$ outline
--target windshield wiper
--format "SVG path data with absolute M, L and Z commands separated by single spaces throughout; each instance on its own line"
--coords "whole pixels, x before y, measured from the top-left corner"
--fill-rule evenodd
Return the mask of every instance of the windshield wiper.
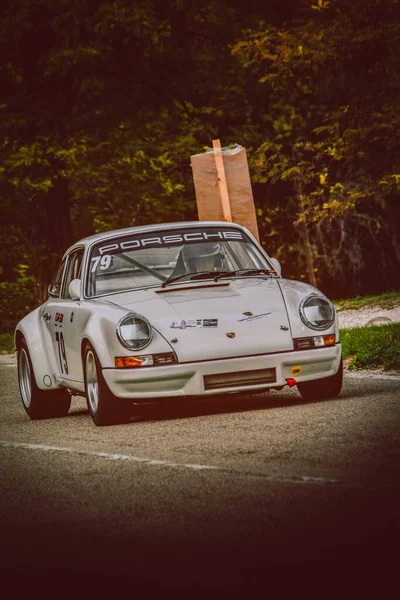
M 224 277 L 232 277 L 236 275 L 236 271 L 208 271 L 210 272 L 199 273 L 190 277 L 191 280 L 204 279 L 211 278 L 216 282 L 220 279 Z
M 189 278 L 189 280 L 212 279 L 216 282 L 220 279 L 226 277 L 242 276 L 265 275 L 272 277 L 277 275 L 277 272 L 273 269 L 242 269 L 244 270 L 232 271 L 213 271 L 197 273 L 187 273 L 183 274 L 167 279 L 163 282 L 161 287 L 165 287 L 169 284 L 177 281 L 184 278 Z
M 179 275 L 169 278 L 168 278 L 162 283 L 161 287 L 165 287 L 169 284 L 177 281 L 184 278 L 190 277 L 191 275 L 195 275 L 195 273 L 186 273 Z
M 250 270 L 245 270 L 239 271 L 240 275 L 243 276 L 249 276 L 254 275 L 263 274 L 271 276 L 277 275 L 277 272 L 273 269 L 248 269 Z
M 184 278 L 188 278 L 191 280 L 212 279 L 216 282 L 223 277 L 232 277 L 236 275 L 236 271 L 220 271 L 222 272 L 214 271 L 208 271 L 210 272 L 192 273 L 188 273 L 176 276 L 166 280 L 163 282 L 161 287 L 165 287 L 169 284 L 177 281 Z

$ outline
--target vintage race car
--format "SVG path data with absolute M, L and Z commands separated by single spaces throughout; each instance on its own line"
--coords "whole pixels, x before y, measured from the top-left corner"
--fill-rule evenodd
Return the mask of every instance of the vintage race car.
M 90 415 L 97 426 L 129 421 L 134 404 L 179 397 L 186 398 L 238 392 L 256 392 L 296 385 L 301 395 L 310 400 L 334 397 L 340 393 L 343 374 L 338 322 L 333 304 L 311 285 L 281 278 L 279 261 L 270 257 L 250 233 L 241 225 L 225 222 L 188 222 L 138 227 L 98 234 L 79 241 L 67 250 L 48 290 L 48 300 L 20 321 L 15 332 L 19 385 L 24 408 L 32 420 L 67 415 L 72 395 L 85 394 Z

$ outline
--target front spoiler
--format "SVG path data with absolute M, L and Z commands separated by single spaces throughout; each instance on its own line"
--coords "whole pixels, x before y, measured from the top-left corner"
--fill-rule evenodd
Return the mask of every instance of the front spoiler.
M 286 385 L 289 378 L 294 378 L 298 383 L 332 376 L 339 370 L 342 348 L 340 343 L 332 347 L 254 356 L 151 367 L 138 367 L 126 369 L 103 369 L 103 376 L 112 393 L 119 398 L 146 400 L 161 398 L 185 396 L 203 396 L 215 394 L 217 390 L 205 389 L 204 377 L 212 375 L 235 373 L 268 369 L 275 369 L 276 378 L 274 382 L 251 385 L 233 385 L 225 387 L 219 387 L 218 394 L 280 387 Z

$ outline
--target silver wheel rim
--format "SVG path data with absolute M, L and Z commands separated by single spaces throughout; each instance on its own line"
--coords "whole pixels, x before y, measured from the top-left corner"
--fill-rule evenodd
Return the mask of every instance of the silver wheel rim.
M 24 404 L 26 408 L 30 407 L 32 399 L 32 388 L 31 371 L 27 354 L 24 348 L 19 351 L 19 380 L 22 399 Z
M 86 356 L 86 377 L 87 397 L 91 410 L 94 414 L 98 409 L 99 402 L 98 389 L 98 384 L 97 371 L 94 353 L 90 349 Z

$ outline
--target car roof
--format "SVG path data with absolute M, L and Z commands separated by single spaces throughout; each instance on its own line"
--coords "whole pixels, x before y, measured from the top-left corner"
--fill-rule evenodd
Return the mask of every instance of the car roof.
M 132 234 L 137 234 L 151 232 L 162 231 L 166 229 L 182 229 L 202 226 L 213 227 L 232 227 L 244 230 L 248 233 L 245 227 L 235 223 L 224 221 L 189 221 L 185 222 L 177 222 L 152 224 L 102 232 L 89 236 L 78 241 L 68 248 L 64 254 L 68 254 L 72 250 L 77 247 L 82 245 L 87 247 L 99 241 L 121 236 Z

